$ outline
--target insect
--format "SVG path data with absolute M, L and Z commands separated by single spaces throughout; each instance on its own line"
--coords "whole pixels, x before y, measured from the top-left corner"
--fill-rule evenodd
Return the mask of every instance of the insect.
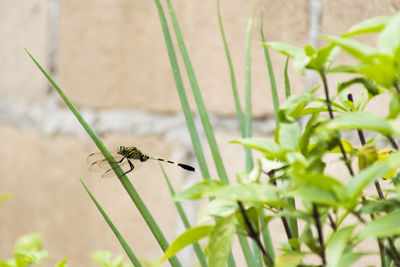
M 123 170 L 125 175 L 127 174 L 140 166 L 140 164 L 148 160 L 156 160 L 176 165 L 186 170 L 191 171 L 195 171 L 195 168 L 189 165 L 188 165 L 150 156 L 141 152 L 137 147 L 131 147 L 119 146 L 117 150 L 111 153 L 115 160 L 116 160 L 115 164 L 120 166 Z M 101 177 L 104 178 L 115 176 L 115 172 L 113 170 L 117 167 L 115 166 L 111 168 L 108 162 L 100 152 L 96 153 L 93 153 L 88 156 L 87 161 L 90 165 L 89 170 L 95 172 L 102 171 L 106 170 Z

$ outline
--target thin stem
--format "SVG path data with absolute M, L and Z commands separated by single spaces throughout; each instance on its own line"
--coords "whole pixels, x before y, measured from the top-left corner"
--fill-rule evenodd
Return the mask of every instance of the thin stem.
M 239 208 L 244 220 L 248 230 L 249 237 L 253 239 L 261 251 L 262 252 L 264 261 L 267 266 L 273 266 L 273 262 L 272 257 L 268 254 L 263 245 L 259 236 L 256 232 L 246 213 L 245 209 L 242 202 L 241 201 L 237 201 Z
M 394 83 L 394 87 L 395 87 L 397 93 L 400 94 L 400 90 L 399 85 L 396 81 L 396 83 Z
M 318 238 L 320 245 L 320 255 L 322 260 L 322 264 L 325 265 L 326 265 L 325 247 L 324 244 L 322 228 L 320 221 L 320 217 L 316 204 L 313 203 L 313 216 L 315 221 L 318 234 Z
M 375 181 L 374 184 L 380 199 L 384 199 L 384 195 L 382 190 L 378 181 Z M 361 129 L 357 129 L 358 134 L 360 141 L 363 147 L 366 143 L 366 140 L 363 131 Z M 348 99 L 348 100 L 354 103 L 354 100 L 352 95 L 351 93 L 347 95 Z
M 328 214 L 328 217 L 332 228 L 335 232 L 337 229 L 337 228 L 336 224 L 333 219 L 331 215 L 332 214 Z
M 323 82 L 324 86 L 326 101 L 330 118 L 333 119 L 334 119 L 334 115 L 332 110 L 332 106 L 329 94 L 329 90 L 325 73 L 323 69 L 321 69 L 319 73 Z M 340 139 L 339 141 L 339 145 L 345 164 L 346 165 L 351 176 L 354 176 L 354 172 L 353 170 L 350 162 L 345 151 L 342 143 Z
M 391 135 L 388 135 L 387 137 L 391 144 L 394 149 L 397 150 L 399 149 L 397 144 L 394 139 Z

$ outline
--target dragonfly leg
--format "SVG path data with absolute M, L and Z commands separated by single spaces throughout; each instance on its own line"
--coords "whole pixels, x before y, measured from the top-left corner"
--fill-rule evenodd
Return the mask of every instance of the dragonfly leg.
M 131 161 L 127 159 L 130 169 L 128 171 L 124 172 L 123 176 L 124 175 L 125 175 L 129 173 L 134 170 L 135 167 L 134 166 Z

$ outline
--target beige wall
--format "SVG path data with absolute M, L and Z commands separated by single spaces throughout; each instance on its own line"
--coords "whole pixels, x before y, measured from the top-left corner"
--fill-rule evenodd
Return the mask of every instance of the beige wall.
M 90 259 L 90 253 L 97 249 L 108 249 L 115 253 L 122 251 L 117 241 L 82 188 L 77 177 L 83 178 L 139 257 L 150 260 L 162 255 L 154 239 L 117 179 L 99 179 L 99 174 L 89 174 L 85 157 L 96 149 L 74 118 L 53 93 L 49 93 L 46 81 L 22 49 L 25 45 L 47 69 L 50 62 L 55 62 L 57 81 L 95 129 L 104 137 L 104 142 L 112 149 L 121 144 L 134 145 L 153 155 L 196 165 L 182 115 L 155 6 L 153 1 L 123 0 L 114 1 L 42 0 L 1 0 L 0 5 L 0 120 L 0 193 L 12 192 L 14 198 L 0 205 L 0 257 L 7 258 L 11 252 L 14 240 L 24 233 L 35 231 L 43 233 L 45 247 L 56 256 L 50 263 L 69 255 L 70 266 L 95 266 Z M 259 36 L 260 10 L 264 9 L 264 26 L 267 39 L 302 46 L 307 44 L 310 26 L 319 26 L 323 34 L 339 34 L 358 21 L 374 16 L 394 14 L 400 7 L 400 0 L 352 0 L 324 1 L 320 23 L 313 24 L 308 0 L 292 1 L 265 1 L 221 0 L 221 6 L 223 19 L 237 74 L 238 87 L 243 97 L 244 85 L 244 42 L 247 24 L 252 8 L 256 7 L 252 46 L 252 73 L 254 114 L 262 119 L 256 123 L 255 135 L 268 136 L 273 132 L 272 107 L 268 78 Z M 216 134 L 230 177 L 243 169 L 242 148 L 226 143 L 238 137 L 237 127 L 228 71 L 216 16 L 216 1 L 191 1 L 175 0 L 174 4 L 205 102 L 217 129 Z M 132 181 L 170 241 L 181 231 L 175 210 L 157 163 L 148 163 L 132 175 Z M 165 166 L 177 190 L 200 179 L 172 166 Z M 284 57 L 272 52 L 277 82 L 282 96 Z M 293 91 L 300 92 L 305 88 L 304 79 L 291 68 L 290 72 Z M 273 233 L 283 233 L 282 227 L 278 225 Z M 196 203 L 188 208 L 196 211 Z M 49 52 L 56 47 L 55 55 Z

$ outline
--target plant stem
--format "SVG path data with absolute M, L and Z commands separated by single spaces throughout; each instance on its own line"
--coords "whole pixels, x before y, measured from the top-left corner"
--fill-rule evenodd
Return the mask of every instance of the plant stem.
M 319 73 L 323 82 L 324 86 L 326 101 L 330 118 L 333 119 L 334 119 L 334 115 L 332 110 L 332 106 L 329 94 L 329 90 L 325 73 L 323 69 L 321 69 Z M 342 143 L 340 139 L 339 142 L 339 146 L 345 163 L 351 176 L 354 176 L 354 172 L 353 170 L 350 162 L 345 151 Z
M 400 90 L 399 85 L 396 81 L 396 83 L 394 83 L 394 87 L 395 87 L 397 93 L 400 94 Z
M 237 201 L 238 206 L 248 229 L 248 231 L 249 237 L 253 239 L 261 251 L 263 255 L 263 259 L 265 264 L 272 267 L 274 264 L 272 258 L 267 252 L 264 247 L 259 236 L 254 229 L 254 228 L 247 215 L 244 207 L 242 202 L 241 201 Z
M 320 256 L 322 260 L 322 263 L 325 267 L 326 263 L 325 248 L 324 244 L 322 228 L 320 221 L 320 216 L 318 211 L 317 206 L 314 202 L 313 204 L 313 215 L 318 233 L 318 238 L 320 245 Z
M 363 131 L 361 129 L 357 129 L 358 134 L 360 141 L 363 147 L 366 143 L 366 140 Z M 380 186 L 380 183 L 377 181 L 375 181 L 374 184 L 375 186 L 380 199 L 384 199 L 384 195 Z M 351 93 L 347 95 L 348 99 L 348 100 L 354 103 L 354 100 L 352 95 Z

